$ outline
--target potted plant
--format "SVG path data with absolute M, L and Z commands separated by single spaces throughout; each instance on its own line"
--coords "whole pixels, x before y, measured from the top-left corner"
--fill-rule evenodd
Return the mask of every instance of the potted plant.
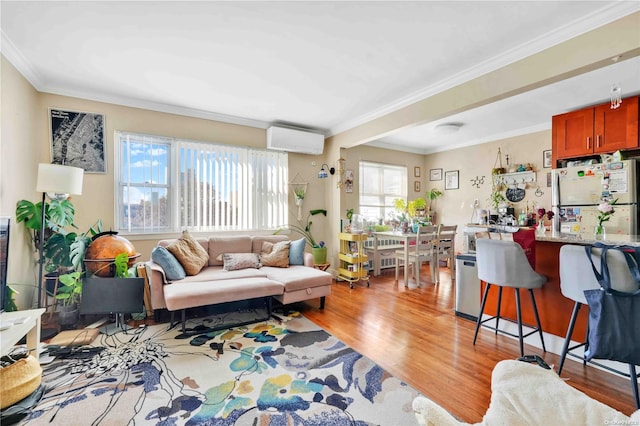
M 408 232 L 409 219 L 408 212 L 408 208 L 407 204 L 404 199 L 397 198 L 393 201 L 396 212 L 396 217 L 398 222 L 401 229 L 404 233 Z
M 429 202 L 427 208 L 427 215 L 431 218 L 433 211 L 434 204 L 437 198 L 441 197 L 444 194 L 440 190 L 436 188 L 432 188 L 432 189 L 426 192 L 426 196 L 429 200 Z
M 408 203 L 407 208 L 409 215 L 413 218 L 422 217 L 425 215 L 425 211 L 427 206 L 427 203 L 425 199 L 421 197 L 418 197 Z
M 327 250 L 324 241 L 316 241 L 316 240 L 311 233 L 311 228 L 312 224 L 311 217 L 320 214 L 327 216 L 327 210 L 323 209 L 316 209 L 314 210 L 310 210 L 307 216 L 305 225 L 288 225 L 289 228 L 299 233 L 305 238 L 306 242 L 311 248 L 315 264 L 322 264 L 326 263 Z M 281 228 L 274 233 L 278 234 L 281 230 Z
M 301 219 L 301 211 L 302 205 L 306 195 L 307 186 L 306 182 L 305 184 L 299 183 L 301 184 L 292 184 L 294 196 L 295 205 L 297 206 L 297 220 L 300 221 Z
M 66 274 L 60 275 L 59 280 L 62 285 L 58 289 L 55 298 L 62 302 L 58 310 L 58 321 L 61 326 L 72 326 L 77 323 L 79 316 L 79 311 L 78 306 L 82 292 L 82 288 L 81 271 L 76 271 Z
M 494 187 L 490 195 L 490 196 L 489 200 L 494 211 L 497 211 L 499 207 L 507 202 L 505 195 L 501 192 L 500 187 Z
M 16 219 L 18 223 L 23 222 L 25 226 L 30 232 L 36 250 L 40 250 L 41 245 L 40 238 L 40 233 L 42 225 L 42 215 L 44 210 L 45 237 L 42 245 L 45 261 L 44 268 L 46 272 L 52 272 L 71 267 L 70 252 L 70 247 L 76 235 L 69 235 L 65 228 L 70 227 L 77 228 L 74 222 L 75 211 L 70 199 L 59 200 L 54 199 L 47 203 L 39 202 L 35 204 L 27 200 L 18 201 L 16 207 Z

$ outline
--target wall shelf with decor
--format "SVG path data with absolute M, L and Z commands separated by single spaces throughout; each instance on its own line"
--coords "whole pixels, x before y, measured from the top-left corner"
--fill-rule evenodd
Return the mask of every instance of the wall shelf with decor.
M 365 253 L 365 242 L 369 238 L 366 233 L 355 234 L 349 233 L 339 233 L 340 247 L 340 251 L 338 255 L 339 261 L 338 274 L 337 278 L 349 282 L 351 290 L 355 283 L 362 280 L 366 281 L 367 287 L 370 285 L 368 273 L 368 257 Z
M 536 181 L 536 171 L 521 171 L 523 172 L 518 172 L 499 174 L 493 175 L 494 181 L 496 185 L 504 184 L 508 186 L 510 185 L 514 185 L 532 183 Z

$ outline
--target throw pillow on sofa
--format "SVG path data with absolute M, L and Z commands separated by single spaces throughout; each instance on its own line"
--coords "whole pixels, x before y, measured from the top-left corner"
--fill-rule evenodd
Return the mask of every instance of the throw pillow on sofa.
M 260 268 L 261 266 L 259 258 L 256 253 L 222 253 L 223 266 L 223 270 L 227 271 L 231 271 L 250 268 Z
M 262 248 L 260 256 L 260 261 L 263 266 L 269 266 L 287 268 L 289 267 L 289 253 L 290 241 L 282 241 L 277 243 L 263 242 Z
M 207 263 L 209 259 L 209 256 L 206 250 L 191 236 L 187 230 L 183 231 L 183 235 L 165 248 L 174 255 L 183 267 L 187 275 L 197 275 Z
M 184 279 L 186 275 L 185 270 L 177 259 L 165 247 L 157 246 L 152 250 L 151 257 L 154 262 L 161 266 L 165 273 L 167 280 L 171 281 Z
M 289 265 L 304 265 L 304 254 L 306 242 L 305 238 L 300 238 L 299 240 L 295 240 L 290 242 L 289 253 Z

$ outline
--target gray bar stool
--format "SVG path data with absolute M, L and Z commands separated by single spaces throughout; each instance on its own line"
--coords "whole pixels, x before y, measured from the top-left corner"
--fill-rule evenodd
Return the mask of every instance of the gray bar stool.
M 524 357 L 524 349 L 523 338 L 538 331 L 542 343 L 543 351 L 546 351 L 543 335 L 533 289 L 541 288 L 548 279 L 543 275 L 539 274 L 533 270 L 521 246 L 512 241 L 496 240 L 485 238 L 481 238 L 476 241 L 476 254 L 479 279 L 485 281 L 486 285 L 476 326 L 473 343 L 475 345 L 480 327 L 483 323 L 496 319 L 495 327 L 489 327 L 493 330 L 519 338 L 520 355 Z M 499 329 L 500 312 L 503 286 L 514 288 L 515 293 L 518 333 L 517 335 Z M 530 332 L 523 336 L 520 294 L 520 289 L 528 289 L 530 296 L 537 326 Z M 499 286 L 497 310 L 496 316 L 486 319 L 482 319 L 489 290 L 492 284 Z
M 600 286 L 592 270 L 592 266 L 587 257 L 584 246 L 574 245 L 563 245 L 560 250 L 560 286 L 562 295 L 575 302 L 562 351 L 557 374 L 561 374 L 567 354 L 582 359 L 584 367 L 587 362 L 584 355 L 580 356 L 571 352 L 581 347 L 585 347 L 585 353 L 588 348 L 588 343 L 586 335 L 583 342 L 570 347 L 576 320 L 582 305 L 587 305 L 587 301 L 584 295 L 584 290 L 599 289 Z M 638 286 L 631 275 L 623 254 L 614 250 L 607 250 L 607 262 L 611 278 L 612 289 L 630 293 L 637 290 Z M 632 390 L 637 408 L 640 408 L 640 397 L 638 391 L 636 368 L 634 364 L 629 364 L 629 374 L 591 360 L 590 363 L 630 378 Z M 601 249 L 592 247 L 592 256 L 596 269 L 600 272 L 600 259 Z

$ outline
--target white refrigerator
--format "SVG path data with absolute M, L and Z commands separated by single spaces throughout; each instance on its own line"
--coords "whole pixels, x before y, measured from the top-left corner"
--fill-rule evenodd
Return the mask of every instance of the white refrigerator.
M 638 219 L 637 196 L 638 187 L 637 164 L 636 160 L 624 160 L 624 161 L 602 164 L 593 164 L 555 169 L 552 173 L 552 203 L 554 214 L 554 226 L 556 230 L 565 233 L 588 235 L 593 235 L 594 229 L 597 224 L 598 206 L 604 199 L 618 200 L 614 208 L 615 212 L 605 224 L 607 235 L 615 234 L 636 235 Z

